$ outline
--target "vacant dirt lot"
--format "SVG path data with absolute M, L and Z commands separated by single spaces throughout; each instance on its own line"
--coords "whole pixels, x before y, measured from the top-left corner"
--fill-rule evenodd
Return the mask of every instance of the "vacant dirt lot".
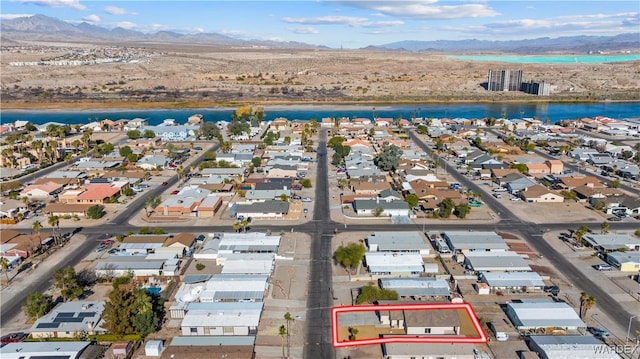
M 135 51 L 146 55 L 134 63 L 108 63 L 79 66 L 11 66 L 10 62 L 48 60 L 67 55 L 83 44 L 45 44 L 41 46 L 3 47 L 0 68 L 3 97 L 2 107 L 52 106 L 56 103 L 86 103 L 86 107 L 102 103 L 148 106 L 178 102 L 182 106 L 206 106 L 250 101 L 268 103 L 313 102 L 329 103 L 344 102 L 477 101 L 564 101 L 618 99 L 640 99 L 640 69 L 637 63 L 599 64 L 564 64 L 560 65 L 530 64 L 512 65 L 487 62 L 454 61 L 441 54 L 355 50 L 262 50 L 258 49 L 232 50 L 202 46 L 162 47 L 158 45 L 145 45 Z M 546 81 L 557 87 L 557 91 L 548 99 L 517 92 L 488 92 L 482 87 L 489 69 L 513 69 L 523 69 L 523 80 Z

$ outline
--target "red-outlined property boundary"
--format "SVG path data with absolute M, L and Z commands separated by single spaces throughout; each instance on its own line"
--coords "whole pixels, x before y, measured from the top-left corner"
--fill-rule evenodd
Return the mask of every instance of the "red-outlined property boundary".
M 390 343 L 444 343 L 485 344 L 488 340 L 476 315 L 469 303 L 405 304 L 396 305 L 392 304 L 347 306 L 335 307 L 331 307 L 332 347 L 346 347 L 366 345 L 374 345 Z M 422 336 L 406 335 L 390 336 L 386 335 L 382 338 L 339 341 L 338 330 L 338 316 L 340 313 L 359 312 L 374 312 L 382 310 L 386 311 L 397 310 L 457 310 L 462 309 L 467 312 L 478 335 L 477 337 L 457 337 L 436 335 Z

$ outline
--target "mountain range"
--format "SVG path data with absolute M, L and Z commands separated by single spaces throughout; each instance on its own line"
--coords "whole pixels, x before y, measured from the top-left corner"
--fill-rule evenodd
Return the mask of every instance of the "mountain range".
M 138 44 L 150 43 L 206 45 L 228 47 L 255 48 L 320 49 L 325 47 L 299 42 L 287 42 L 256 40 L 245 40 L 213 33 L 184 34 L 168 31 L 163 31 L 152 33 L 144 33 L 118 27 L 109 29 L 85 22 L 74 24 L 43 15 L 35 15 L 2 21 L 0 25 L 1 39 L 2 45 L 13 45 L 23 41 L 58 41 L 99 43 Z M 640 47 L 640 37 L 638 33 L 628 33 L 612 36 L 580 36 L 503 41 L 475 40 L 403 41 L 367 47 L 366 49 L 393 51 L 416 51 L 458 53 L 469 52 L 506 52 L 531 54 L 553 52 L 628 51 L 637 52 Z

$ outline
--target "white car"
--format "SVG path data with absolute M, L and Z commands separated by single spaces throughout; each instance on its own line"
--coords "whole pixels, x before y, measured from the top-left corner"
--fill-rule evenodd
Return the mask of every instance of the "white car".
M 514 201 L 520 201 L 522 200 L 518 197 L 514 197 L 509 200 L 516 202 Z
M 302 197 L 302 202 L 312 202 L 312 199 L 309 197 L 304 197 L 303 199 Z

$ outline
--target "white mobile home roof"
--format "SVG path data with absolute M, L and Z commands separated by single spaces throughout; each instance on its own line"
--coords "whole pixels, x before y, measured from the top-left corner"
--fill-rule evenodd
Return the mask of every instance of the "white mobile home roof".
M 208 308 L 196 309 L 190 305 L 188 311 L 183 319 L 181 326 L 186 327 L 203 327 L 201 326 L 214 327 L 245 326 L 257 326 L 259 321 L 263 305 L 261 302 L 251 303 L 237 303 L 210 303 L 217 305 L 208 306 Z
M 457 231 L 448 231 L 443 233 L 443 237 L 448 243 L 453 250 L 468 250 L 472 251 L 477 250 L 507 250 L 508 247 L 505 241 L 497 233 L 493 232 Z
M 529 336 L 529 345 L 532 350 L 538 352 L 541 358 L 556 359 L 572 358 L 589 359 L 617 359 L 621 357 L 595 337 L 590 335 L 548 335 L 550 336 L 539 335 Z
M 77 358 L 84 349 L 91 344 L 91 342 L 81 341 L 75 341 L 73 342 L 28 342 L 10 343 L 0 349 L 0 357 L 4 359 L 19 359 L 40 358 Z
M 390 289 L 396 291 L 401 296 L 450 296 L 449 284 L 446 280 L 424 277 L 426 278 L 384 278 L 380 279 L 380 284 L 383 289 Z
M 613 251 L 622 248 L 634 249 L 635 248 L 640 248 L 640 240 L 629 235 L 621 234 L 605 234 L 603 235 L 588 235 L 584 237 L 587 242 L 594 247 L 600 247 L 604 249 Z
M 377 247 L 377 251 L 385 252 L 386 251 L 429 251 L 429 247 L 425 243 L 419 232 L 374 232 L 373 234 L 367 237 L 367 241 L 370 251 Z
M 225 251 L 230 252 L 277 252 L 280 241 L 280 236 L 276 236 L 246 237 L 234 237 L 225 235 L 221 240 L 217 250 L 221 252 Z
M 533 302 L 511 303 L 507 303 L 507 313 L 517 329 L 529 329 L 555 327 L 560 328 L 583 328 L 587 326 L 579 317 L 575 310 L 567 304 L 563 302 L 531 301 Z
M 369 252 L 365 254 L 365 260 L 370 272 L 377 273 L 384 273 L 388 272 L 392 273 L 397 272 L 423 272 L 424 270 L 422 256 L 418 253 L 399 253 L 377 252 Z
M 486 283 L 491 287 L 543 287 L 544 283 L 539 274 L 535 272 L 483 272 L 481 275 L 481 281 Z
M 222 274 L 270 274 L 272 269 L 275 257 L 273 253 L 233 253 L 229 254 L 224 254 L 224 257 L 220 256 L 217 259 L 220 263 L 221 259 L 223 263 Z
M 495 252 L 491 251 L 492 252 L 468 252 L 465 256 L 465 260 L 471 267 L 475 271 L 532 271 L 530 267 L 521 256 L 514 252 L 508 251 Z

